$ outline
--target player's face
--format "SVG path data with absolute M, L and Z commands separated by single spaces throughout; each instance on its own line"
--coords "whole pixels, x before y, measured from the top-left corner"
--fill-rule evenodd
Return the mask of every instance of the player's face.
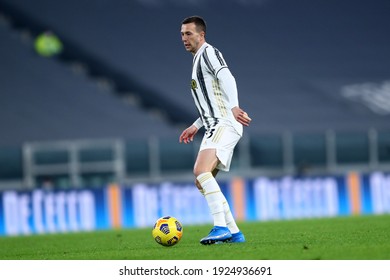
M 185 49 L 193 54 L 195 54 L 200 47 L 204 41 L 204 33 L 203 31 L 199 32 L 197 31 L 196 26 L 194 23 L 189 23 L 187 24 L 183 24 L 181 28 L 181 34 L 182 40 L 184 44 Z

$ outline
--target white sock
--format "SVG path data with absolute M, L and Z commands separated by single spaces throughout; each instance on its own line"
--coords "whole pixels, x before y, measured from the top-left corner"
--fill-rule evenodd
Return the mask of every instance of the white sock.
M 224 209 L 225 219 L 227 226 L 232 234 L 240 232 L 239 231 L 239 229 L 231 212 L 230 209 L 229 205 L 226 199 L 225 200 L 223 204 Z
M 214 226 L 220 226 L 225 227 L 227 226 L 225 218 L 224 202 L 226 200 L 217 182 L 211 172 L 201 173 L 197 178 L 197 180 L 203 189 L 203 194 L 207 202 L 212 216 L 214 221 Z

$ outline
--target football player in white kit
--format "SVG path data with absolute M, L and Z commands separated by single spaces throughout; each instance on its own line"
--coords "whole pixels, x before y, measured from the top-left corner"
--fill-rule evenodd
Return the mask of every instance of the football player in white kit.
M 239 229 L 231 212 L 228 203 L 215 178 L 219 170 L 229 171 L 233 151 L 243 132 L 243 126 L 249 126 L 251 119 L 239 106 L 236 82 L 220 51 L 205 41 L 206 27 L 205 21 L 200 16 L 192 16 L 183 20 L 181 27 L 181 36 L 186 50 L 193 54 L 193 64 L 191 86 L 192 95 L 200 116 L 194 123 L 183 131 L 178 139 L 180 143 L 190 143 L 200 128 L 204 126 L 205 132 L 194 167 L 195 184 L 206 199 L 214 221 L 214 226 L 208 235 L 200 240 L 200 244 L 213 244 L 225 242 L 245 242 L 245 237 Z

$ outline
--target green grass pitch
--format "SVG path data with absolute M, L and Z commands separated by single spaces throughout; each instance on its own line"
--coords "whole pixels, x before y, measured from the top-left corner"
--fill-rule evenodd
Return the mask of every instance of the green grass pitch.
M 199 239 L 206 236 L 212 225 L 192 226 L 184 225 L 184 232 L 182 240 L 176 245 L 172 247 L 164 247 L 156 243 L 151 236 L 151 228 L 104 231 L 80 233 L 38 235 L 0 238 L 0 260 L 107 260 L 176 260 L 221 260 L 225 259 L 236 260 L 310 260 L 314 259 L 331 260 L 390 260 L 390 215 L 362 216 L 261 222 L 247 222 L 238 224 L 247 238 L 247 243 L 237 244 L 203 245 L 199 244 Z

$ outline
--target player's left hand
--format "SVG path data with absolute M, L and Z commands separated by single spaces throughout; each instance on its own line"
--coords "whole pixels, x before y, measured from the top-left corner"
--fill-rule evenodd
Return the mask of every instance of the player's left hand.
M 238 122 L 245 126 L 249 126 L 249 125 L 252 120 L 245 111 L 244 111 L 240 108 L 236 106 L 237 107 L 232 108 L 232 111 L 235 118 Z

